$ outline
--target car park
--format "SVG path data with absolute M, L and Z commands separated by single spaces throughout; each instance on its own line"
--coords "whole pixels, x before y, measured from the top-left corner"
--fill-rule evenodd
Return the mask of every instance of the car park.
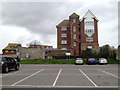
M 8 73 L 10 69 L 11 70 L 12 69 L 19 70 L 20 65 L 18 61 L 11 57 L 1 56 L 0 57 L 0 68 L 2 72 Z
M 95 58 L 88 58 L 86 62 L 86 64 L 97 64 L 97 62 Z
M 79 65 L 77 64 L 83 65 L 83 59 L 81 58 L 76 58 L 75 63 L 75 65 Z
M 103 58 L 99 58 L 98 60 L 98 64 L 108 64 L 108 63 L 107 59 Z

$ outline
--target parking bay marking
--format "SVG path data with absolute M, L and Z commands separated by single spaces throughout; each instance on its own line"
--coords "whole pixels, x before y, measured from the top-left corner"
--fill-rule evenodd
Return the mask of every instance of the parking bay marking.
M 86 75 L 80 68 L 79 71 L 81 71 L 84 76 L 96 87 L 99 87 Z
M 34 73 L 31 75 L 15 83 L 10 86 L 14 86 L 19 83 L 35 75 L 39 73 L 45 69 L 42 69 L 38 71 L 39 72 Z
M 55 86 L 59 77 L 62 70 L 61 68 L 53 84 L 53 86 Z
M 13 87 L 22 87 L 33 88 L 31 87 L 36 88 L 36 87 L 39 88 L 45 88 L 43 87 L 48 88 L 118 88 L 120 86 L 100 86 L 96 87 L 92 86 L 47 86 L 33 85 L 16 85 Z M 0 85 L 0 86 L 5 87 L 12 87 L 9 85 Z
M 104 72 L 102 73 L 105 73 L 114 77 L 120 78 L 120 77 L 110 73 L 100 69 L 97 70 Z

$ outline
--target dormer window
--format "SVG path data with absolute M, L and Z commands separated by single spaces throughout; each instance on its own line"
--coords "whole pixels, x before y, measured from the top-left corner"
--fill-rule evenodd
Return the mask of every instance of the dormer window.
M 15 49 L 15 46 L 10 46 L 11 49 Z

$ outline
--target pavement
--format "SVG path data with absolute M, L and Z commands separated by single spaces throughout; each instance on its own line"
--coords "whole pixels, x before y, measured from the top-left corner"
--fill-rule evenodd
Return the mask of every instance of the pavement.
M 2 80 L 2 87 L 5 88 L 42 88 L 46 87 L 51 88 L 75 88 L 73 87 L 78 88 L 118 88 L 118 79 L 120 78 L 118 75 L 118 65 L 98 65 L 58 65 L 54 64 L 56 65 L 21 65 L 20 70 L 18 71 L 12 71 L 6 74 L 6 73 L 0 75 L 0 79 Z

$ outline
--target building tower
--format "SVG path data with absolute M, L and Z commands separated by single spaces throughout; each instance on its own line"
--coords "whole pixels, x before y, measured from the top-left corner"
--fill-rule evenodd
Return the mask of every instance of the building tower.
M 83 17 L 81 21 L 81 50 L 84 50 L 88 48 L 92 49 L 96 49 L 99 48 L 98 39 L 98 23 L 97 25 L 98 21 L 98 20 L 90 10 L 87 11 L 87 12 Z
M 70 28 L 70 35 L 71 33 L 70 38 L 70 42 L 71 40 L 70 47 L 70 53 L 75 56 L 78 55 L 79 55 L 80 48 L 79 47 L 79 15 L 78 15 L 75 13 L 74 13 L 70 16 L 69 17 L 69 22 L 70 26 L 69 24 Z
M 55 27 L 57 27 L 57 49 L 64 50 L 70 50 L 68 51 L 72 54 L 70 55 L 79 56 L 83 49 L 84 50 L 88 48 L 92 49 L 96 49 L 99 48 L 98 39 L 98 24 L 97 26 L 98 20 L 93 13 L 89 10 L 88 10 L 86 14 L 85 14 L 81 20 L 79 20 L 79 15 L 78 15 L 75 13 L 73 13 L 73 14 L 69 16 L 69 20 L 64 20 L 59 24 Z

